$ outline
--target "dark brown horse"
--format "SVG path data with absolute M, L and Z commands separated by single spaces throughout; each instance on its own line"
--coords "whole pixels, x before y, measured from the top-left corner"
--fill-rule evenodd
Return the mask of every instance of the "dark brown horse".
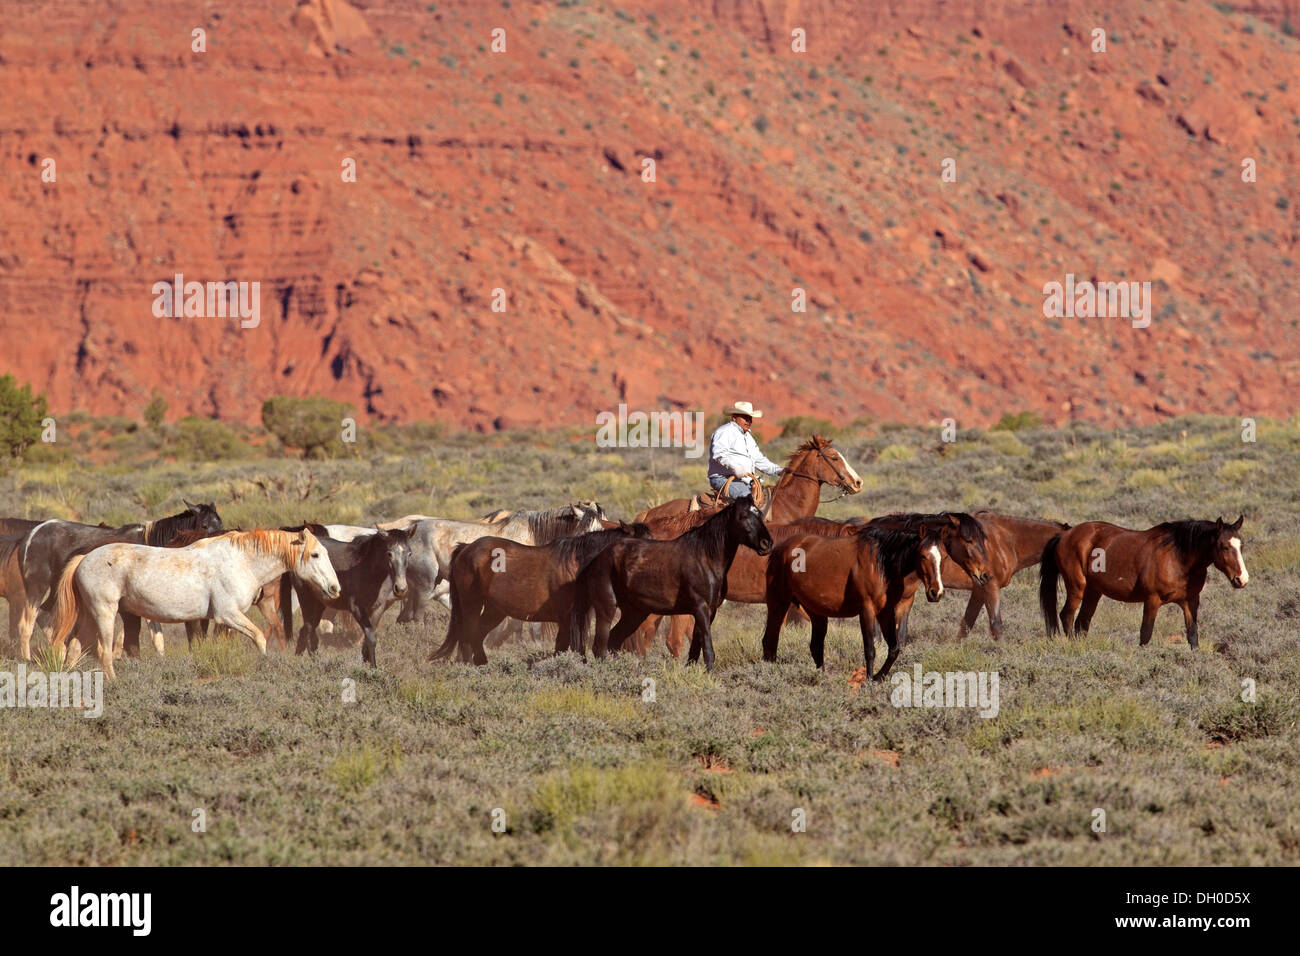
M 776 660 L 781 625 L 791 604 L 797 602 L 810 616 L 812 623 L 811 655 L 817 668 L 824 667 L 824 642 L 829 617 L 859 617 L 867 671 L 872 672 L 875 657 L 874 636 L 878 624 L 888 648 L 886 660 L 873 680 L 883 680 L 894 663 L 901 645 L 898 626 L 900 604 L 911 601 L 918 586 L 924 584 L 928 600 L 939 601 L 943 592 L 940 570 L 943 555 L 937 530 L 920 525 L 913 530 L 881 526 L 866 526 L 850 537 L 831 538 L 805 534 L 791 537 L 773 552 L 766 569 L 768 618 L 763 639 L 763 655 L 766 662 Z
M 280 578 L 279 607 L 286 637 L 292 633 L 292 593 L 297 597 L 303 620 L 298 636 L 296 651 L 316 653 L 319 645 L 318 628 L 326 607 L 349 612 L 362 630 L 362 661 L 377 667 L 377 629 L 385 611 L 391 604 L 405 596 L 407 589 L 406 564 L 410 555 L 415 526 L 393 531 L 378 529 L 372 534 L 345 541 L 329 538 L 322 525 L 310 524 L 281 530 L 294 531 L 309 530 L 328 554 L 340 586 L 339 595 L 328 598 L 306 583 L 287 573 Z
M 1067 636 L 1086 633 L 1100 598 L 1144 605 L 1139 645 L 1149 644 L 1159 608 L 1172 602 L 1183 610 L 1188 644 L 1194 649 L 1198 647 L 1198 614 L 1200 598 L 1210 564 L 1222 571 L 1234 588 L 1244 588 L 1248 582 L 1239 532 L 1245 518 L 1241 515 L 1235 523 L 1191 519 L 1164 523 L 1144 531 L 1130 530 L 1105 522 L 1085 522 L 1053 538 L 1043 550 L 1040 583 L 1040 604 L 1048 635 L 1058 633 L 1056 602 L 1058 577 L 1065 582 L 1066 598 L 1059 615 L 1059 625 Z
M 705 667 L 711 669 L 715 660 L 710 626 L 727 592 L 727 573 L 741 545 L 766 555 L 772 548 L 772 538 L 750 496 L 737 499 L 694 529 L 670 541 L 619 539 L 601 552 L 580 573 L 575 611 L 580 621 L 585 620 L 587 606 L 595 610 L 596 630 L 593 647 L 598 657 L 620 649 L 625 639 L 651 614 L 690 614 L 695 623 L 688 661 L 695 662 L 703 652 Z M 611 632 L 610 625 L 617 610 L 622 616 Z
M 842 494 L 856 494 L 862 490 L 862 480 L 829 439 L 814 435 L 800 445 L 790 457 L 762 513 L 767 522 L 785 523 L 797 518 L 814 515 L 819 505 L 821 487 L 828 484 L 840 488 Z M 677 498 L 643 511 L 635 517 L 635 521 L 649 523 L 657 518 L 686 513 L 691 508 L 692 498 Z
M 446 657 L 458 649 L 461 660 L 481 665 L 488 661 L 483 648 L 486 637 L 506 616 L 522 621 L 550 622 L 559 625 L 555 648 L 557 653 L 570 648 L 584 654 L 580 622 L 574 611 L 575 582 L 579 571 L 603 550 L 622 538 L 650 539 L 649 529 L 643 524 L 616 524 L 612 527 L 533 546 L 494 536 L 484 537 L 454 547 L 449 574 L 452 604 L 451 617 L 445 641 L 428 656 L 430 661 Z

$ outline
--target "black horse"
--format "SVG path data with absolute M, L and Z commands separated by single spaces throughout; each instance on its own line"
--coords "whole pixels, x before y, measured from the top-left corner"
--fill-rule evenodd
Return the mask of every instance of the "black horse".
M 574 612 L 577 621 L 585 621 L 588 608 L 595 610 L 596 630 L 593 647 L 597 656 L 620 649 L 625 639 L 651 614 L 690 614 L 695 621 L 688 660 L 695 663 L 703 651 L 705 667 L 711 669 L 715 660 L 710 626 L 727 593 L 727 575 L 738 548 L 744 544 L 764 556 L 771 551 L 773 540 L 750 496 L 739 498 L 695 528 L 672 540 L 644 540 L 628 537 L 617 539 L 600 552 L 579 574 Z M 616 610 L 622 614 L 611 633 L 610 626 Z
M 24 659 L 30 659 L 30 641 L 38 612 L 50 613 L 53 608 L 53 588 L 67 562 L 77 556 L 109 543 L 126 543 L 164 546 L 179 533 L 190 530 L 222 531 L 222 521 L 213 503 L 195 505 L 185 501 L 186 511 L 155 521 L 129 524 L 114 528 L 103 525 L 95 526 L 57 519 L 42 521 L 31 528 L 18 551 L 18 566 L 23 582 L 23 607 L 19 622 L 19 636 Z M 127 633 L 124 643 L 125 652 L 130 656 L 139 656 L 138 625 Z
M 378 530 L 373 534 L 345 542 L 330 538 L 323 525 L 310 524 L 284 529 L 289 531 L 310 530 L 325 549 L 338 578 L 341 590 L 338 598 L 330 599 L 286 573 L 280 580 L 280 610 L 286 638 L 292 633 L 293 597 L 295 593 L 304 619 L 298 637 L 296 651 L 299 655 L 309 650 L 314 654 L 318 649 L 317 628 L 326 607 L 349 612 L 363 631 L 362 657 L 364 662 L 376 667 L 376 629 L 384 612 L 394 599 L 401 599 L 407 592 L 407 561 L 410 556 L 413 528 L 393 531 Z

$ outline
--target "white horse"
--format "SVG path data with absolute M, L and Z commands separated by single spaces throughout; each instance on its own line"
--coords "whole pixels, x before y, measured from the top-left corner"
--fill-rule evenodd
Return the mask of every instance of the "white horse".
M 250 638 L 264 655 L 267 651 L 264 634 L 245 614 L 261 589 L 287 572 L 316 587 L 332 599 L 340 594 L 340 585 L 327 553 L 310 532 L 256 531 L 222 533 L 181 548 L 162 548 L 131 544 L 109 544 L 70 560 L 59 577 L 50 644 L 61 648 L 84 606 L 83 633 L 93 626 L 97 637 L 99 661 L 109 679 L 116 677 L 113 665 L 113 631 L 115 615 L 121 613 L 125 624 L 138 628 L 140 618 L 172 623 L 210 618 Z

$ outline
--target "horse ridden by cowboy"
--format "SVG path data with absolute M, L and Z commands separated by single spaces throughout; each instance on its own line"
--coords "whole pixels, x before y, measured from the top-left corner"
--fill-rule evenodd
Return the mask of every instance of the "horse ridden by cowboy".
M 785 469 L 764 456 L 751 433 L 754 418 L 762 418 L 762 412 L 755 410 L 750 402 L 738 401 L 723 410 L 723 414 L 729 416 L 729 420 L 713 432 L 710 443 L 711 455 L 708 473 L 709 484 L 722 497 L 739 498 L 753 495 L 753 484 L 759 472 L 773 476 L 779 476 Z

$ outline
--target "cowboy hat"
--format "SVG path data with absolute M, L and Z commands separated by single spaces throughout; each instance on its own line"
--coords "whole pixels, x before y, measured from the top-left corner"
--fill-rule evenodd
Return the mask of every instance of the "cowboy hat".
M 740 415 L 756 419 L 761 418 L 763 413 L 755 410 L 750 402 L 738 401 L 724 409 L 722 413 L 727 416 Z

